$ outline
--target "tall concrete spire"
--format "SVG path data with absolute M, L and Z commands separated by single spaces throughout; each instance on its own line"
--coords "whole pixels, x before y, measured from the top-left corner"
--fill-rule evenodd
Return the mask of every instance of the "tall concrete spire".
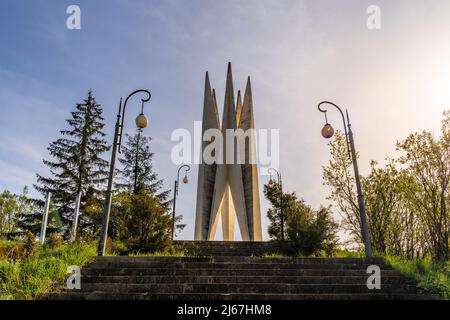
M 253 103 L 250 77 L 248 77 L 244 96 L 244 101 L 239 123 L 239 128 L 245 131 L 252 129 L 248 141 L 245 145 L 245 162 L 242 166 L 242 173 L 246 207 L 247 219 L 249 227 L 249 234 L 250 240 L 258 241 L 262 241 L 261 219 L 258 178 L 258 171 L 256 161 L 256 143 L 253 107 Z
M 234 240 L 234 233 L 235 217 L 237 218 L 242 240 L 261 241 L 260 203 L 259 199 L 257 166 L 255 161 L 251 162 L 256 156 L 255 136 L 251 135 L 250 142 L 239 148 L 241 153 L 245 150 L 245 164 L 240 164 L 238 160 L 238 145 L 234 135 L 237 128 L 245 130 L 254 129 L 253 106 L 250 79 L 248 79 L 243 104 L 239 90 L 235 110 L 235 104 L 231 65 L 229 62 L 228 66 L 222 122 L 220 127 L 215 91 L 211 89 L 208 74 L 206 74 L 203 113 L 202 133 L 209 129 L 220 129 L 223 141 L 222 150 L 215 150 L 217 158 L 222 152 L 223 159 L 216 159 L 216 163 L 209 165 L 203 163 L 199 165 L 199 170 L 195 234 L 195 240 L 214 240 L 219 218 L 221 216 L 223 240 Z M 212 142 L 202 140 L 202 156 L 204 151 Z M 231 130 L 233 135 L 227 136 L 227 130 Z
M 236 118 L 237 126 L 239 127 L 241 113 L 242 111 L 242 107 L 241 92 L 239 89 L 238 92 L 236 107 Z
M 224 163 L 217 165 L 216 175 L 213 199 L 209 232 L 208 239 L 213 240 L 215 235 L 218 221 L 218 211 L 222 211 L 223 224 L 227 225 L 228 230 L 224 230 L 224 239 L 234 235 L 234 230 L 231 230 L 231 226 L 235 224 L 230 220 L 234 219 L 233 211 L 235 210 L 241 234 L 242 240 L 249 240 L 249 236 L 243 185 L 241 165 L 236 162 L 237 147 L 235 141 L 228 141 L 226 133 L 227 129 L 237 129 L 233 83 L 232 77 L 231 62 L 228 66 L 224 105 L 222 123 L 223 151 L 223 157 Z M 228 153 L 228 151 L 233 151 L 233 157 Z M 228 150 L 227 146 L 232 146 L 232 150 Z M 230 189 L 231 197 L 227 193 Z M 231 198 L 234 205 L 234 209 L 232 207 Z M 229 201 L 223 201 L 224 198 Z M 231 161 L 233 163 L 226 163 Z
M 203 163 L 203 151 L 211 142 L 202 140 L 201 157 L 202 160 L 199 166 L 198 176 L 197 197 L 195 225 L 195 240 L 207 240 L 208 231 L 210 222 L 210 216 L 216 171 L 217 164 L 207 164 Z M 202 127 L 202 137 L 206 130 L 213 128 L 220 129 L 219 117 L 215 100 L 215 93 L 210 91 L 211 89 L 208 72 L 206 72 L 205 79 L 205 84 Z

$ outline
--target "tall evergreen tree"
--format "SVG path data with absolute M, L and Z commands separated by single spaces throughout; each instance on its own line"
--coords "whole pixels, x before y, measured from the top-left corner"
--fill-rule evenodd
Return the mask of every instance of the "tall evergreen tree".
M 87 99 L 76 105 L 75 111 L 71 112 L 71 118 L 66 120 L 70 129 L 60 131 L 62 136 L 50 144 L 48 148 L 52 160 L 43 160 L 44 164 L 49 167 L 51 176 L 47 178 L 37 173 L 37 183 L 33 186 L 44 195 L 49 191 L 52 193 L 52 200 L 61 215 L 66 232 L 70 230 L 72 223 L 76 194 L 81 191 L 82 195 L 80 209 L 80 220 L 78 225 L 80 229 L 86 228 L 97 229 L 91 227 L 95 218 L 89 217 L 93 210 L 87 210 L 83 216 L 86 206 L 91 207 L 92 201 L 100 195 L 98 188 L 106 181 L 108 162 L 101 157 L 109 148 L 104 138 L 105 134 L 103 130 L 105 125 L 101 107 L 97 104 L 90 90 Z
M 149 144 L 152 138 L 142 135 L 142 129 L 138 129 L 138 131 L 134 136 L 126 135 L 127 140 L 121 151 L 121 156 L 119 157 L 119 161 L 122 166 L 122 169 L 117 169 L 119 182 L 115 185 L 119 190 L 137 193 L 142 190 L 145 190 L 156 196 L 161 202 L 167 210 L 171 202 L 167 200 L 169 196 L 170 190 L 161 191 L 163 183 L 163 179 L 158 179 L 158 175 L 153 170 L 153 166 L 152 161 L 154 153 L 150 151 Z

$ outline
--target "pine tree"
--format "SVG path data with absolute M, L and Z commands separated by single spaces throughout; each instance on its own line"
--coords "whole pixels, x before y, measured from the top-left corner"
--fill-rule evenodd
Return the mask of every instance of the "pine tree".
M 122 146 L 121 155 L 118 160 L 122 166 L 122 169 L 118 169 L 118 182 L 115 187 L 120 190 L 137 193 L 142 190 L 145 190 L 158 198 L 166 209 L 168 209 L 171 202 L 167 200 L 169 196 L 170 190 L 160 191 L 163 184 L 163 179 L 158 179 L 158 175 L 153 170 L 152 160 L 154 153 L 150 151 L 149 145 L 151 138 L 142 135 L 142 129 L 138 129 L 138 131 L 134 136 L 126 135 L 127 140 L 124 146 Z
M 101 107 L 92 96 L 93 92 L 89 91 L 87 99 L 82 103 L 77 103 L 75 111 L 71 112 L 71 118 L 67 119 L 70 129 L 61 131 L 62 137 L 51 143 L 48 148 L 52 160 L 43 160 L 44 164 L 49 167 L 52 176 L 47 178 L 37 173 L 37 182 L 34 186 L 38 191 L 45 195 L 49 190 L 52 194 L 52 200 L 61 216 L 65 231 L 68 232 L 72 223 L 76 194 L 82 192 L 80 211 L 80 220 L 78 225 L 80 229 L 86 228 L 97 229 L 91 227 L 95 218 L 90 217 L 88 213 L 92 213 L 92 210 L 84 210 L 95 199 L 99 197 L 100 193 L 98 189 L 106 180 L 108 162 L 101 158 L 102 154 L 109 149 L 104 138 L 105 134 L 103 130 L 105 125 Z M 84 211 L 88 214 L 83 215 Z

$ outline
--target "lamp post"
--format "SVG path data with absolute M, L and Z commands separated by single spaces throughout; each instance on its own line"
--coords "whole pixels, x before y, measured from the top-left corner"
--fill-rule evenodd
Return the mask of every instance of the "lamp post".
M 173 206 L 172 219 L 173 217 L 172 226 L 172 240 L 174 240 L 175 228 L 175 213 L 176 201 L 176 197 L 178 193 L 179 177 L 180 170 L 185 167 L 186 167 L 185 172 L 185 176 L 182 181 L 183 181 L 184 184 L 187 184 L 188 182 L 187 172 L 190 170 L 190 166 L 185 164 L 179 167 L 177 173 L 177 178 L 174 183 L 174 197 Z
M 139 145 L 141 134 L 142 128 L 138 128 L 138 134 L 136 144 L 136 153 L 135 157 L 134 178 L 134 193 L 136 193 L 138 188 L 138 181 L 137 183 L 138 177 L 138 163 L 139 149 Z
M 280 212 L 281 232 L 281 237 L 283 241 L 285 239 L 284 226 L 284 222 L 283 203 L 283 193 L 282 182 L 281 173 L 277 170 L 273 168 L 269 168 L 268 171 L 270 174 L 270 171 L 274 171 L 276 173 L 277 177 L 277 181 L 280 187 Z
M 325 117 L 325 124 L 321 132 L 323 137 L 327 139 L 332 137 L 334 133 L 334 129 L 328 122 L 327 116 L 326 114 L 327 110 L 320 107 L 327 104 L 332 106 L 336 108 L 340 113 L 342 117 L 347 147 L 348 152 L 353 164 L 354 172 L 357 194 L 358 205 L 360 217 L 360 224 L 362 236 L 365 248 L 366 257 L 372 257 L 372 251 L 366 216 L 365 207 L 364 197 L 362 191 L 361 184 L 354 143 L 353 134 L 351 129 L 351 125 L 349 119 L 348 111 L 346 109 L 346 120 L 341 109 L 335 104 L 331 102 L 327 101 L 323 101 L 318 104 L 318 108 L 320 112 L 324 113 Z
M 105 253 L 109 220 L 112 200 L 112 189 L 114 176 L 116 155 L 117 155 L 117 151 L 120 152 L 125 113 L 128 100 L 134 95 L 143 92 L 149 96 L 145 99 L 141 99 L 142 104 L 141 107 L 141 113 L 137 117 L 135 121 L 137 127 L 141 129 L 147 127 L 148 123 L 148 119 L 143 113 L 144 103 L 149 101 L 151 99 L 151 95 L 149 91 L 142 89 L 133 92 L 126 98 L 122 110 L 122 98 L 120 99 L 119 108 L 117 116 L 117 120 L 115 126 L 114 141 L 112 147 L 110 166 L 107 189 L 105 199 L 105 205 L 103 215 L 103 220 L 101 233 L 101 237 L 98 248 L 98 255 L 102 257 Z

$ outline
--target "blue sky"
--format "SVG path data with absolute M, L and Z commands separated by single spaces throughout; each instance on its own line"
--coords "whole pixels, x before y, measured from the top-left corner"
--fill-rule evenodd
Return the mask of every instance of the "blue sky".
M 153 98 L 146 108 L 151 122 L 145 133 L 153 137 L 152 147 L 155 153 L 155 168 L 168 187 L 172 189 L 177 167 L 170 162 L 170 133 L 177 128 L 193 129 L 193 121 L 201 120 L 204 72 L 209 69 L 212 85 L 216 88 L 220 114 L 222 110 L 227 61 L 232 61 L 235 89 L 243 89 L 247 75 L 251 75 L 255 109 L 255 121 L 258 128 L 280 128 L 281 169 L 286 190 L 294 190 L 309 203 L 315 206 L 327 203 L 328 190 L 321 184 L 322 168 L 328 158 L 326 143 L 320 136 L 323 118 L 316 108 L 317 102 L 327 99 L 349 109 L 357 146 L 361 155 L 360 165 L 362 174 L 366 173 L 371 158 L 382 162 L 387 155 L 395 155 L 395 141 L 414 131 L 429 130 L 438 133 L 442 111 L 450 105 L 450 1 L 333 1 L 276 1 L 256 0 L 200 1 L 196 0 L 144 1 L 106 0 L 86 1 L 36 0 L 32 1 L 1 0 L 0 7 L 0 188 L 18 192 L 26 185 L 31 186 L 35 181 L 35 173 L 47 173 L 41 159 L 47 156 L 46 148 L 66 125 L 65 120 L 77 102 L 84 98 L 90 88 L 103 107 L 109 142 L 119 99 L 136 89 L 150 89 Z M 190 184 L 182 186 L 177 204 L 188 226 L 180 238 L 193 239 L 197 170 L 193 167 Z M 81 30 L 67 30 L 66 25 L 66 7 L 75 3 L 81 7 Z M 366 26 L 366 8 L 373 3 L 381 8 L 381 30 L 368 30 Z M 133 121 L 139 107 L 130 105 L 127 115 L 127 132 L 133 132 Z M 338 114 L 329 116 L 337 128 L 341 126 Z M 263 200 L 263 215 L 268 204 Z

